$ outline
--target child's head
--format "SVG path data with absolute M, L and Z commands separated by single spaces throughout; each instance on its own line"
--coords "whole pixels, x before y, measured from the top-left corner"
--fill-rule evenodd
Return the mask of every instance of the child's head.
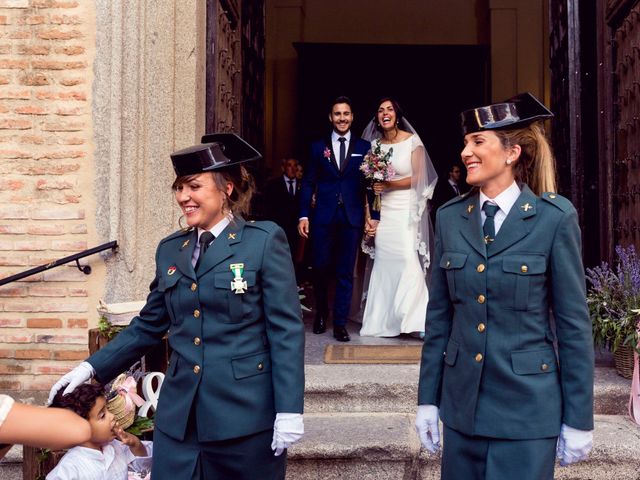
M 58 391 L 50 407 L 65 408 L 71 410 L 80 416 L 88 420 L 91 427 L 92 435 L 90 441 L 95 444 L 100 445 L 107 443 L 116 438 L 113 430 L 116 424 L 114 415 L 107 410 L 105 393 L 103 385 L 82 384 L 69 394 L 63 396 L 63 390 Z

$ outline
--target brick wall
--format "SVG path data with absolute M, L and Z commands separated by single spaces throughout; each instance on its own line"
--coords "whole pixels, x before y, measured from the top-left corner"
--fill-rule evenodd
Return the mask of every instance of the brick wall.
M 93 2 L 89 0 L 0 0 L 0 278 L 49 262 L 95 245 L 93 183 L 94 176 L 91 113 L 92 62 L 95 51 L 95 15 Z M 95 273 L 87 277 L 74 267 L 59 267 L 0 288 L 0 391 L 8 391 L 18 397 L 29 391 L 47 390 L 55 380 L 87 355 L 87 327 L 95 322 L 95 299 L 92 292 L 100 289 L 101 266 L 98 258 L 89 257 Z

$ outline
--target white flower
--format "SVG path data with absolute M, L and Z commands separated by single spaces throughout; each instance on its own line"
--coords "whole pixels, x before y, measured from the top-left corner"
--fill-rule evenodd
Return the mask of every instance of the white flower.
M 375 172 L 373 176 L 374 179 L 377 180 L 383 180 L 383 173 L 381 172 Z

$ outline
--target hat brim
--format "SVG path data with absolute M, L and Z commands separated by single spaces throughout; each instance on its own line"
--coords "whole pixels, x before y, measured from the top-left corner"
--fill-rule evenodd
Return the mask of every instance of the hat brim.
M 468 110 L 461 113 L 462 127 L 463 135 L 486 130 L 515 129 L 524 127 L 536 121 L 544 120 L 553 117 L 553 113 L 533 95 L 527 92 L 527 93 L 517 95 L 503 102 L 489 105 Z

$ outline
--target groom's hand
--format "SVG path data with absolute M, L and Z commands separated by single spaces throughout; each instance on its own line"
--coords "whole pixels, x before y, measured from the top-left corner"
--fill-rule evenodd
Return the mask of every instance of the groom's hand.
M 299 220 L 298 227 L 298 234 L 304 238 L 308 238 L 309 230 L 309 220 L 306 218 L 304 218 Z

